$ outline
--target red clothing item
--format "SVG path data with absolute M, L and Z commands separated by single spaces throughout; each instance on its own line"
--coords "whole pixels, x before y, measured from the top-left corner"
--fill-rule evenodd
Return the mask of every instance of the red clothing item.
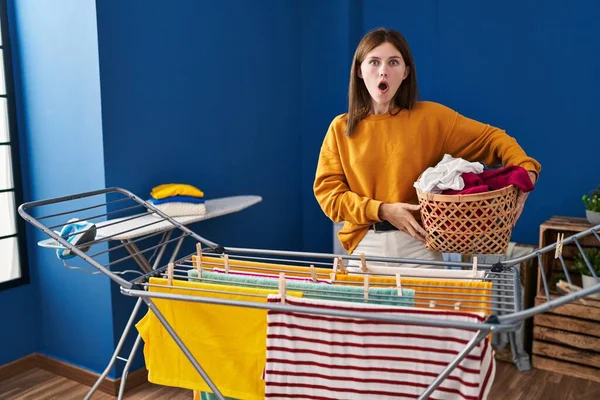
M 528 192 L 534 189 L 533 185 L 527 171 L 523 167 L 517 166 L 509 166 L 507 167 L 484 171 L 480 174 L 470 173 L 464 173 L 461 175 L 464 181 L 465 185 L 462 190 L 444 190 L 442 194 L 454 195 L 461 194 L 472 194 L 486 192 L 493 190 L 497 190 L 511 185 L 515 185 L 519 189 L 524 192 Z

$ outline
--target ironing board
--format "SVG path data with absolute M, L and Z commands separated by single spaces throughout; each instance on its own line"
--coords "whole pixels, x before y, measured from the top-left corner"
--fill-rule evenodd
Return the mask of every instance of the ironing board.
M 104 239 L 121 241 L 130 254 L 136 254 L 135 261 L 145 273 L 152 272 L 160 262 L 160 257 L 157 258 L 152 266 L 147 258 L 140 252 L 133 240 L 140 237 L 159 232 L 164 232 L 157 246 L 160 254 L 170 240 L 175 226 L 169 221 L 148 213 L 142 213 L 131 216 L 118 218 L 96 223 L 97 230 L 96 239 Z M 175 221 L 183 225 L 187 225 L 197 222 L 207 220 L 241 211 L 262 201 L 262 197 L 254 195 L 241 195 L 205 200 L 206 213 L 201 215 L 174 217 Z M 38 242 L 39 246 L 47 248 L 58 249 L 65 248 L 52 237 Z M 177 256 L 177 251 L 175 251 L 171 261 Z

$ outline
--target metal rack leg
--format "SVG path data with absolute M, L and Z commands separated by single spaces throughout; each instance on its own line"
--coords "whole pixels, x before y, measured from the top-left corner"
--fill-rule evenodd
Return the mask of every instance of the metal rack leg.
M 104 371 L 84 398 L 84 400 L 89 400 L 105 378 L 114 365 L 115 361 L 116 361 L 124 343 L 127 336 L 132 326 L 136 316 L 138 312 L 142 302 L 142 298 L 139 298 L 135 305 L 133 310 L 120 339 L 114 352 L 105 370 Z
M 129 356 L 127 360 L 126 364 L 122 373 L 121 381 L 118 396 L 118 400 L 121 400 L 123 397 L 126 382 L 131 364 L 134 358 L 141 341 L 141 336 L 142 335 L 138 334 Z
M 179 347 L 209 387 L 218 400 L 226 400 L 216 386 L 191 353 L 158 309 L 151 299 L 147 298 L 143 298 L 149 309 L 153 312 Z
M 450 374 L 458 365 L 470 352 L 474 347 L 478 344 L 487 336 L 488 332 L 486 331 L 479 330 L 475 336 L 470 341 L 467 345 L 452 361 L 418 398 L 420 400 L 427 400 L 430 396 L 437 388 Z

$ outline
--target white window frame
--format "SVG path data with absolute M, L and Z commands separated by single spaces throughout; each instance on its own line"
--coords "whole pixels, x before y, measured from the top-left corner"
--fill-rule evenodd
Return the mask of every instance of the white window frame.
M 14 231 L 6 231 L 0 235 L 0 241 L 14 241 L 16 237 L 18 258 L 16 267 L 12 262 L 14 254 L 9 254 L 5 251 L 0 251 L 0 290 L 6 289 L 29 283 L 29 272 L 26 249 L 25 228 L 24 220 L 18 216 L 17 207 L 23 202 L 22 189 L 22 178 L 19 157 L 18 133 L 14 89 L 14 81 L 8 15 L 7 0 L 0 0 L 0 30 L 1 38 L 0 49 L 3 61 L 0 71 L 4 79 L 5 93 L 0 93 L 0 97 L 6 101 L 6 111 L 0 107 L 0 112 L 6 112 L 6 124 L 8 141 L 0 138 L 0 151 L 6 152 L 6 147 L 11 160 L 10 165 L 5 162 L 0 165 L 0 174 L 7 175 L 7 164 L 11 170 L 12 178 L 12 187 L 0 187 L 0 196 L 4 197 L 5 206 L 0 208 L 0 223 L 6 227 L 9 221 L 14 221 Z M 13 278 L 7 278 L 5 273 L 10 267 L 11 271 L 15 266 L 18 270 L 18 276 Z M 12 196 L 13 201 L 7 203 L 5 196 Z M 0 83 L 0 91 L 3 87 Z

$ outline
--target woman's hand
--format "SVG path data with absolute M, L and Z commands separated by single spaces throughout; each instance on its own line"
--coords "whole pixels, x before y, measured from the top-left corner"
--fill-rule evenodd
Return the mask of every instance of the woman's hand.
M 517 221 L 521 215 L 523 211 L 525 202 L 529 194 L 529 192 L 526 193 L 519 190 L 518 196 L 516 202 L 515 213 L 514 218 L 513 227 L 516 225 Z M 537 179 L 537 175 L 534 173 L 528 170 L 528 174 L 530 178 L 532 183 L 535 185 Z
M 389 203 L 387 204 L 383 203 L 379 209 L 379 218 L 382 220 L 386 220 L 400 230 L 408 234 L 422 242 L 425 242 L 426 232 L 422 226 L 418 223 L 411 212 L 412 211 L 418 211 L 421 207 L 418 205 L 413 205 L 405 203 Z

